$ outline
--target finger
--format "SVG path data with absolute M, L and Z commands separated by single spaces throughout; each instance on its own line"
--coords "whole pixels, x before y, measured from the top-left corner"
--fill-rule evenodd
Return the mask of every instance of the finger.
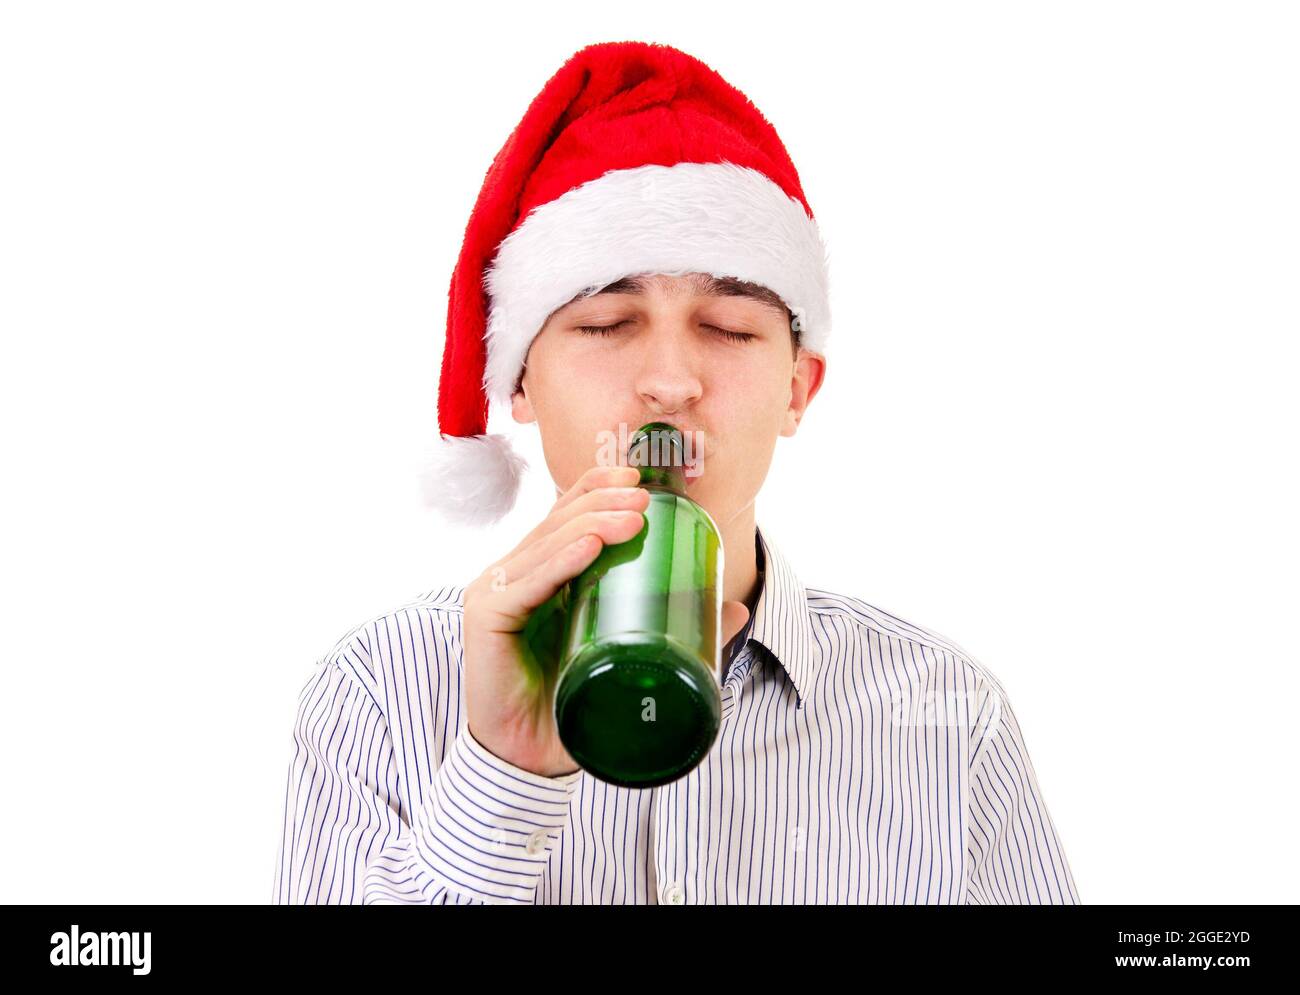
M 594 466 L 585 471 L 568 491 L 558 498 L 552 510 L 556 510 L 564 507 L 585 494 L 598 488 L 617 486 L 632 486 L 640 480 L 640 473 L 637 468 L 628 466 Z
M 650 493 L 647 488 L 636 486 L 608 486 L 593 489 L 575 499 L 562 508 L 553 510 L 552 515 L 555 528 L 559 528 L 572 519 L 588 512 L 604 510 L 631 510 L 642 512 L 650 505 Z
M 541 560 L 550 555 L 561 545 L 578 537 L 572 528 L 566 528 L 569 522 L 595 512 L 609 512 L 622 511 L 644 513 L 650 505 L 651 498 L 648 489 L 637 487 L 601 487 L 588 492 L 561 509 L 554 511 L 549 519 L 550 528 L 546 533 L 537 535 L 533 543 L 520 549 L 512 556 L 498 564 L 511 577 L 517 577 L 532 570 Z M 620 539 L 610 541 L 625 541 Z
M 604 544 L 618 544 L 632 539 L 645 527 L 646 519 L 642 511 L 634 507 L 625 509 L 596 509 L 576 515 L 559 526 L 553 533 L 538 540 L 535 544 L 496 568 L 503 583 L 507 584 L 531 572 L 566 545 L 589 533 L 598 536 Z M 648 505 L 648 496 L 643 503 Z
M 636 468 L 624 466 L 602 466 L 598 465 L 587 469 L 570 488 L 556 502 L 546 517 L 524 536 L 516 546 L 498 560 L 494 566 L 498 566 L 513 558 L 544 536 L 552 534 L 562 519 L 556 517 L 556 513 L 584 495 L 601 488 L 630 486 L 639 482 L 640 474 Z
M 598 535 L 585 534 L 566 544 L 530 572 L 509 585 L 500 594 L 500 603 L 494 608 L 498 621 L 497 630 L 508 632 L 522 631 L 533 612 L 555 594 L 566 583 L 593 562 L 602 548 L 602 543 Z

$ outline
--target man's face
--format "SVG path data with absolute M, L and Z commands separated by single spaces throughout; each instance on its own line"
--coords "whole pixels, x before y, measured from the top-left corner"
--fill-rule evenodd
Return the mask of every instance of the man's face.
M 610 292 L 577 298 L 553 313 L 531 344 L 519 390 L 513 395 L 512 414 L 519 423 L 537 421 L 549 470 L 560 492 L 568 489 L 585 470 L 605 460 L 610 435 L 626 438 L 647 421 L 663 421 L 680 428 L 697 446 L 686 455 L 697 463 L 688 474 L 688 493 L 723 526 L 751 505 L 766 476 L 778 436 L 793 436 L 806 407 L 822 383 L 826 361 L 819 355 L 792 346 L 789 312 L 766 291 L 767 300 L 738 296 L 734 280 L 725 293 L 707 276 L 692 274 L 681 277 L 656 275 L 619 281 Z M 604 326 L 607 332 L 583 331 Z

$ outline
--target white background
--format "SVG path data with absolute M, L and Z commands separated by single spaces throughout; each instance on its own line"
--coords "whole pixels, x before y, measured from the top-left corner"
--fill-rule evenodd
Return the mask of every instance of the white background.
M 702 4 L 655 1 L 634 12 L 609 2 L 530 5 L 13 3 L 0 7 L 0 412 L 4 423 L 0 900 L 35 902 L 264 902 L 270 900 L 296 699 L 317 658 L 352 626 L 436 586 L 470 579 L 544 516 L 553 495 L 534 430 L 502 420 L 534 467 L 518 510 L 493 531 L 455 531 L 421 508 L 415 473 L 431 435 L 447 288 L 467 218 L 489 163 L 543 82 L 581 45 L 612 40 L 665 41 L 705 60 L 755 101 L 786 141 L 830 247 L 835 323 L 827 382 L 795 439 L 782 439 L 757 515 L 809 585 L 850 593 L 955 640 L 998 675 L 1008 690 L 1085 903 L 1296 901 L 1297 507 L 1300 36 L 1294 5 L 1258 3 Z

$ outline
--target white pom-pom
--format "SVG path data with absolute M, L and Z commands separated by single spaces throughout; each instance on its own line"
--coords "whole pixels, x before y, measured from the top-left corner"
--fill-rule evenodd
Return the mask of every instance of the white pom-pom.
M 421 471 L 422 492 L 427 505 L 436 509 L 452 522 L 468 525 L 488 525 L 504 517 L 514 506 L 527 462 L 512 449 L 508 436 L 497 434 L 465 437 L 443 436 L 434 443 Z

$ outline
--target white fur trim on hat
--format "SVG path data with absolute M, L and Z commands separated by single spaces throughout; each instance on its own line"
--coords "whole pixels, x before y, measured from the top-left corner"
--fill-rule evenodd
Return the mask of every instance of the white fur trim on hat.
M 438 510 L 453 523 L 469 525 L 488 525 L 505 516 L 514 506 L 527 461 L 514 451 L 507 436 L 497 433 L 468 437 L 442 436 L 425 459 L 421 474 L 422 491 L 426 504 Z
M 490 298 L 484 388 L 490 400 L 508 404 L 531 343 L 551 314 L 578 295 L 635 274 L 683 275 L 695 271 L 757 283 L 777 293 L 801 322 L 801 343 L 814 352 L 824 353 L 830 329 L 827 253 L 817 225 L 799 202 L 761 172 L 729 162 L 645 166 L 608 172 L 534 209 L 517 229 L 502 241 L 483 281 Z

